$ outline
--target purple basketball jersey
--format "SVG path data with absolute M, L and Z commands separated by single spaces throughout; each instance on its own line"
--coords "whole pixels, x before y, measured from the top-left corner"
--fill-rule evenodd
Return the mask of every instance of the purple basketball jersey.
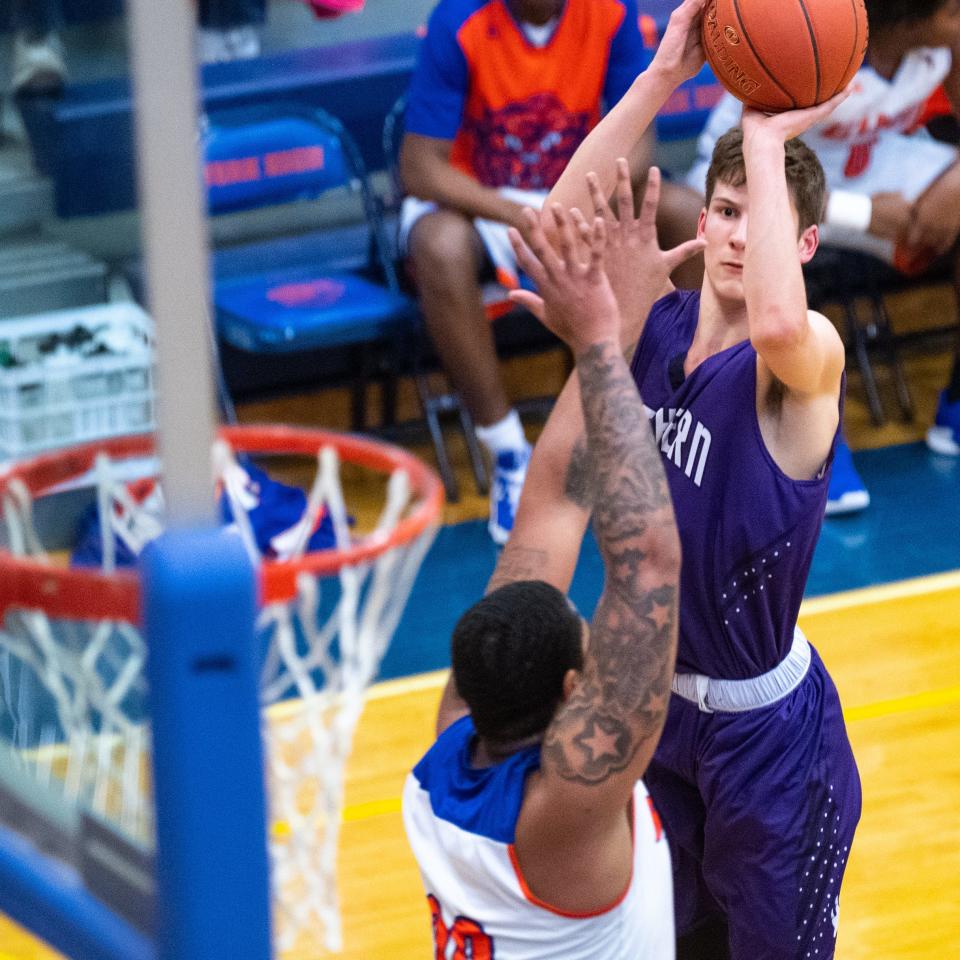
M 705 360 L 686 378 L 681 365 L 693 339 L 700 308 L 700 291 L 675 291 L 654 304 L 630 366 L 661 450 L 676 512 L 683 553 L 680 587 L 680 631 L 677 670 L 726 679 L 743 679 L 759 675 L 777 665 L 789 652 L 802 596 L 823 519 L 829 471 L 815 479 L 800 481 L 787 477 L 775 463 L 764 445 L 756 412 L 757 352 L 747 339 Z

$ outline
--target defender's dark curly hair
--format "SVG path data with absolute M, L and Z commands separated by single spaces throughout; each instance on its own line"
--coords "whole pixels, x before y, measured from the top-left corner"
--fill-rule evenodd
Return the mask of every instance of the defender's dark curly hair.
M 457 691 L 469 707 L 477 734 L 492 741 L 507 742 L 525 738 L 546 730 L 561 699 L 564 674 L 571 669 L 583 669 L 582 620 L 559 590 L 542 581 L 519 581 L 505 585 L 486 596 L 463 614 L 452 633 L 452 667 Z
M 869 27 L 873 29 L 916 22 L 927 18 L 937 13 L 939 9 L 946 4 L 949 0 L 865 0 Z

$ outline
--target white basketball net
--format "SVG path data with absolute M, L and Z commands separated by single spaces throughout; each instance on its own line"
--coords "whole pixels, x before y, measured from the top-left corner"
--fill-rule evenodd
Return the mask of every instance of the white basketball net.
M 341 568 L 337 576 L 322 578 L 300 573 L 295 600 L 263 607 L 256 629 L 267 651 L 260 675 L 268 769 L 274 924 L 278 953 L 320 944 L 336 952 L 343 945 L 336 887 L 336 856 L 342 812 L 345 766 L 367 687 L 375 677 L 436 529 L 432 527 L 407 545 L 391 548 L 371 561 Z M 68 798 L 107 818 L 137 840 L 153 841 L 153 810 L 148 779 L 149 726 L 146 718 L 145 643 L 137 628 L 128 623 L 51 619 L 41 610 L 10 609 L 0 629 L 0 672 L 12 740 L 37 778 L 61 785 Z M 115 570 L 114 532 L 140 547 L 162 531 L 158 497 L 138 502 L 116 477 L 116 466 L 101 456 L 96 468 L 104 573 Z M 352 543 L 336 451 L 326 447 L 319 453 L 317 474 L 301 522 L 286 533 L 287 559 L 302 556 L 321 510 L 328 510 L 340 550 Z M 35 529 L 31 499 L 23 484 L 12 483 L 3 506 L 9 552 L 49 561 Z M 230 447 L 218 440 L 214 453 L 215 467 L 232 508 L 237 528 L 255 564 L 261 561 L 236 475 L 241 469 Z M 28 731 L 28 719 L 18 716 L 16 699 L 24 684 L 38 682 L 54 702 L 57 722 Z M 372 537 L 391 533 L 410 505 L 408 474 L 398 469 L 389 477 L 385 505 Z

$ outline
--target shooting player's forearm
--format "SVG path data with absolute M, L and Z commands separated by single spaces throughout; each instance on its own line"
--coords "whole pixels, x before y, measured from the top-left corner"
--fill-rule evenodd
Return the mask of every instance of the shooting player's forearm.
M 580 145 L 548 197 L 544 210 L 549 210 L 552 203 L 557 202 L 565 209 L 576 207 L 587 213 L 592 209 L 585 181 L 586 174 L 592 171 L 598 175 L 602 192 L 608 197 L 614 186 L 616 174 L 614 161 L 619 157 L 631 157 L 643 139 L 648 127 L 675 87 L 675 81 L 656 68 L 651 67 L 639 75 L 621 99 L 603 118 Z M 544 218 L 544 226 L 550 236 L 554 228 L 551 218 Z
M 759 353 L 788 350 L 802 342 L 808 332 L 806 293 L 798 250 L 796 228 L 784 172 L 785 154 L 783 143 L 771 138 L 745 146 L 744 153 L 750 206 L 743 274 L 750 338 Z

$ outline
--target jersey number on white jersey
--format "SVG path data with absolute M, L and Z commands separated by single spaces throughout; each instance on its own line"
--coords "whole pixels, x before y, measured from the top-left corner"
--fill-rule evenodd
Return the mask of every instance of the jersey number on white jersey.
M 431 913 L 435 950 L 435 960 L 494 960 L 493 939 L 483 931 L 483 927 L 475 921 L 459 915 L 448 929 L 444 922 L 439 902 L 432 894 L 428 894 L 427 898 Z M 448 956 L 447 949 L 449 943 L 453 943 L 453 953 Z

